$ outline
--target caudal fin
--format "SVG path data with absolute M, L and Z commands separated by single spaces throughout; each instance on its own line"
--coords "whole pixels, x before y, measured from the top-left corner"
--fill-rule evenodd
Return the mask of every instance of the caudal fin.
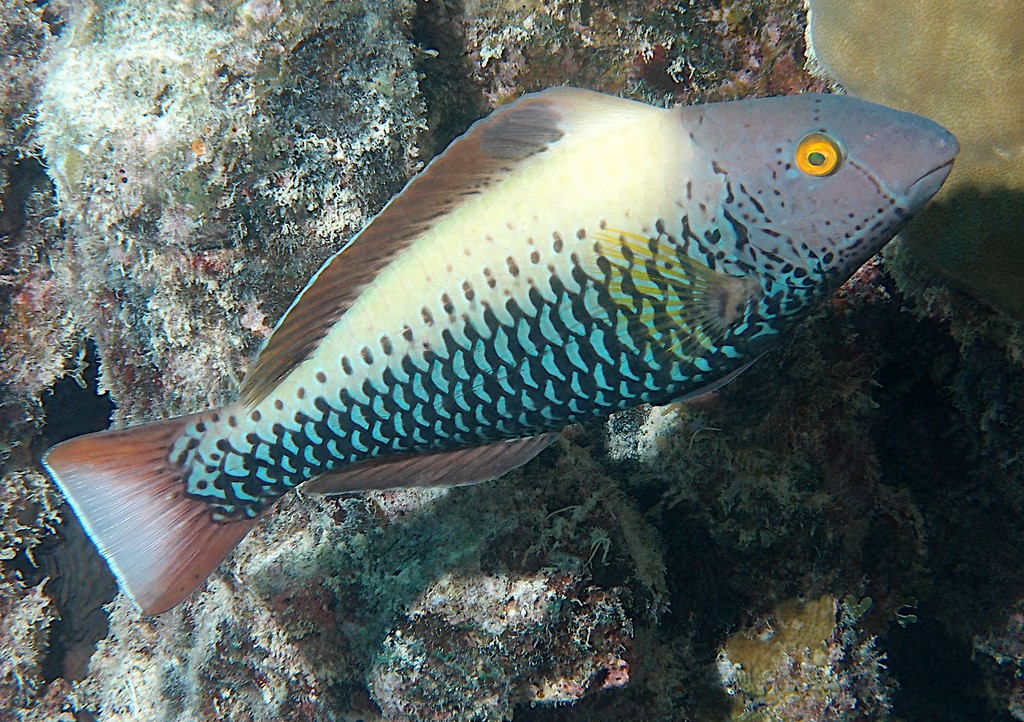
M 127 594 L 147 614 L 159 614 L 180 602 L 199 586 L 255 524 L 255 520 L 215 522 L 207 505 L 186 496 L 179 472 L 168 463 L 169 450 L 193 415 L 122 430 L 101 432 L 71 439 L 49 449 L 42 461 Z

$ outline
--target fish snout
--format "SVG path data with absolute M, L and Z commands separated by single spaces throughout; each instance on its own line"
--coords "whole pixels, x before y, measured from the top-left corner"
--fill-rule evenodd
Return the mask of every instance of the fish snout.
M 891 179 L 904 197 L 904 204 L 910 212 L 915 212 L 937 193 L 950 173 L 959 150 L 959 143 L 953 134 L 940 125 L 924 118 L 919 118 L 915 132 L 915 140 L 908 149 L 912 157 L 908 159 L 906 155 L 902 160 L 907 161 L 903 167 L 892 171 Z M 899 157 L 894 157 L 891 163 L 900 161 Z
M 938 162 L 911 183 L 907 191 L 908 200 L 912 208 L 920 207 L 936 194 L 952 171 L 956 156 L 959 151 L 959 145 L 953 134 L 943 129 L 943 134 L 938 143 L 937 154 Z

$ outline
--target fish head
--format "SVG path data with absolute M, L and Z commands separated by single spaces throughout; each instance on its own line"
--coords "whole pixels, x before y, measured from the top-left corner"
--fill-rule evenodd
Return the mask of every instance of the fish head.
M 760 315 L 778 319 L 800 315 L 846 280 L 887 242 L 939 189 L 949 173 L 958 150 L 957 140 L 943 126 L 922 117 L 846 96 L 809 94 L 797 96 L 721 103 L 686 109 L 682 116 L 697 156 L 703 158 L 717 196 L 715 226 L 724 229 L 718 251 L 725 251 L 724 271 L 756 282 L 760 289 Z

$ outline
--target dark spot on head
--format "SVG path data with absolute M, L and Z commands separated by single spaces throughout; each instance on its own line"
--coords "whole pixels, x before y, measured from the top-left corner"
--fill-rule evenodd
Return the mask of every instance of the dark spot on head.
M 237 427 L 238 423 L 237 416 L 233 415 L 229 415 L 227 420 L 229 427 L 233 428 Z
M 371 365 L 373 362 L 373 355 L 368 347 L 364 346 L 360 351 L 360 355 L 362 359 L 367 365 Z
M 274 404 L 275 409 L 278 410 L 282 410 L 283 408 L 283 401 L 280 399 L 275 399 Z
M 352 375 L 353 371 L 350 360 L 347 356 L 343 356 L 341 360 L 341 366 L 343 370 L 347 375 Z
M 305 387 L 299 387 L 296 391 L 296 395 L 298 399 L 304 399 L 305 397 L 306 392 L 304 388 Z
M 423 321 L 427 326 L 431 326 L 435 323 L 431 312 L 426 306 L 421 309 L 421 314 Z
M 584 228 L 577 229 L 576 236 L 578 239 L 582 239 L 586 237 L 586 232 Z
M 393 350 L 392 343 L 387 335 L 380 338 L 380 343 L 382 350 L 385 355 L 390 355 Z
M 205 422 L 201 421 L 198 421 L 195 426 L 195 430 L 199 433 L 203 433 L 207 428 Z
M 403 338 L 408 342 L 412 341 L 413 337 L 413 332 L 411 328 L 407 325 L 403 326 L 402 334 Z
M 326 374 L 322 371 L 318 371 L 315 376 L 317 382 L 321 384 L 326 383 Z
M 483 274 L 487 284 L 491 289 L 495 288 L 496 284 L 496 278 L 490 268 L 483 268 Z
M 250 412 L 250 417 L 251 421 L 255 422 L 259 422 L 262 417 L 261 412 L 257 409 Z
M 533 264 L 539 263 L 540 259 L 540 255 L 537 251 L 533 251 L 530 255 L 530 259 Z
M 468 301 L 472 301 L 475 297 L 475 292 L 471 284 L 466 280 L 462 285 L 463 290 L 465 297 Z
M 446 293 L 441 296 L 443 308 L 446 314 L 451 315 L 454 313 L 454 305 L 449 295 Z
M 507 265 L 509 271 L 513 277 L 518 277 L 520 273 L 520 269 L 514 259 L 510 255 L 506 260 Z
M 200 479 L 196 484 L 196 488 L 201 491 L 208 489 L 208 482 L 204 479 Z
M 218 439 L 215 444 L 215 448 L 222 452 L 226 452 L 230 447 L 226 439 Z

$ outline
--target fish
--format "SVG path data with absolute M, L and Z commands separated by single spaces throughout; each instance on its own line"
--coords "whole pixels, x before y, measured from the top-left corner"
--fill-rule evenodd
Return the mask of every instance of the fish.
M 389 488 L 453 486 L 491 480 L 527 462 L 553 442 L 564 427 L 642 404 L 663 404 L 712 390 L 747 368 L 889 240 L 942 185 L 958 151 L 957 139 L 931 120 L 848 97 L 818 94 L 663 108 L 586 90 L 562 87 L 523 96 L 474 124 L 406 185 L 363 230 L 320 268 L 290 306 L 252 364 L 236 401 L 220 409 L 70 439 L 52 447 L 41 461 L 127 594 L 146 616 L 165 612 L 192 594 L 281 496 L 298 486 L 316 495 Z

